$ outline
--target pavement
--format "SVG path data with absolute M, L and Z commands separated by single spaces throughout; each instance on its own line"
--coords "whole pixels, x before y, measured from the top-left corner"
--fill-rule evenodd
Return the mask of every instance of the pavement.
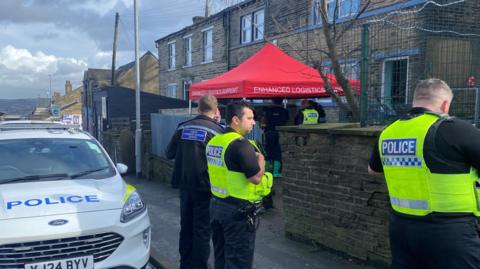
M 281 180 L 277 180 L 274 201 L 275 208 L 268 210 L 261 215 L 260 227 L 257 232 L 253 269 L 289 269 L 293 268 L 330 269 L 379 269 L 337 253 L 314 246 L 305 244 L 291 240 L 285 237 L 282 204 L 282 187 Z M 128 175 L 124 180 L 135 186 L 147 204 L 152 225 L 152 242 L 151 249 L 152 257 L 166 269 L 175 269 L 179 267 L 178 239 L 180 227 L 180 208 L 179 191 L 162 182 L 139 179 Z M 213 247 L 211 249 L 209 264 L 213 269 Z

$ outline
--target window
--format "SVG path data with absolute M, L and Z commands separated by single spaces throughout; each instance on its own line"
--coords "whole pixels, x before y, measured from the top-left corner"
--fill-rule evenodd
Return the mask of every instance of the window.
M 183 96 L 184 100 L 189 100 L 189 90 L 190 86 L 192 83 L 192 81 L 190 80 L 184 80 L 183 83 Z
M 264 35 L 264 10 L 260 10 L 256 12 L 255 12 L 253 16 L 254 18 L 254 41 L 263 39 Z
M 251 15 L 252 14 L 241 17 L 241 43 L 247 43 L 251 42 L 251 27 L 252 29 L 251 20 Z
M 320 0 L 313 0 L 312 5 L 312 24 L 315 25 L 321 24 L 320 9 Z
M 383 73 L 383 95 L 385 102 L 392 105 L 405 104 L 407 103 L 408 77 L 408 58 L 397 58 L 393 59 L 389 59 L 385 60 L 384 64 Z
M 55 138 L 32 138 L 10 139 L 0 141 L 0 181 L 7 180 L 13 178 L 29 176 L 37 176 L 57 174 L 66 174 L 78 179 L 101 179 L 113 176 L 115 173 L 102 149 L 94 140 L 80 139 L 59 138 L 63 135 L 60 131 Z M 84 172 L 91 170 L 97 170 L 90 173 L 86 174 Z M 40 181 L 42 180 L 33 178 L 32 181 L 36 180 Z
M 347 18 L 356 14 L 360 7 L 360 0 L 338 0 L 337 16 L 336 19 Z M 321 7 L 321 0 L 312 0 L 312 25 L 320 25 L 322 21 L 320 9 Z M 335 16 L 335 12 L 337 0 L 327 0 L 327 4 L 328 16 L 329 21 L 332 22 Z
M 186 36 L 188 37 L 184 37 L 184 60 L 185 58 L 184 66 L 191 66 L 192 64 L 192 53 L 191 44 L 192 40 L 191 36 Z
M 357 13 L 358 10 L 360 5 L 359 0 L 340 0 L 339 3 L 340 4 L 339 11 L 339 18 L 349 17 Z
M 241 36 L 240 43 L 243 44 L 248 43 L 254 41 L 262 40 L 264 37 L 264 10 L 262 9 L 246 15 L 241 17 Z
M 171 42 L 173 43 L 168 43 L 168 54 L 169 60 L 168 65 L 168 69 L 171 70 L 175 69 L 175 58 L 176 54 L 175 49 L 175 42 Z
M 176 85 L 178 84 L 174 83 L 170 83 L 172 84 L 168 84 L 167 89 L 167 97 L 176 98 Z
M 213 30 L 214 29 L 210 28 L 203 31 L 203 61 L 204 63 L 213 61 L 212 60 L 213 54 Z

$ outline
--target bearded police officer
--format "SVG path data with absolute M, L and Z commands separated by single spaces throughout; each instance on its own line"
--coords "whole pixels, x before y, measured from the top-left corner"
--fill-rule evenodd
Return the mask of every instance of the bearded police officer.
M 402 118 L 394 122 L 381 133 L 378 143 L 375 147 L 370 160 L 368 169 L 370 174 L 385 175 L 393 212 L 390 224 L 390 239 L 392 255 L 392 268 L 426 268 L 445 269 L 480 268 L 480 240 L 477 228 L 477 219 L 479 215 L 479 187 L 477 171 L 480 167 L 480 132 L 470 124 L 448 116 L 449 108 L 454 94 L 446 83 L 438 79 L 428 79 L 419 82 L 415 90 L 412 109 Z
M 255 241 L 256 225 L 256 214 L 260 206 L 261 198 L 269 194 L 273 181 L 271 174 L 264 172 L 264 157 L 259 151 L 256 146 L 243 136 L 250 133 L 255 123 L 253 109 L 249 103 L 242 101 L 229 104 L 226 110 L 226 121 L 228 126 L 223 134 L 218 135 L 211 139 L 207 146 L 206 155 L 207 153 L 208 170 L 213 197 L 211 201 L 211 214 L 212 236 L 214 247 L 216 269 L 233 269 L 238 268 L 247 269 L 252 268 Z
M 213 136 L 223 131 L 221 126 L 217 123 L 220 118 L 220 113 L 218 109 L 217 100 L 213 95 L 204 95 L 199 100 L 198 109 L 199 115 L 191 120 L 181 123 L 174 134 L 168 146 L 166 153 L 167 158 L 175 158 L 172 186 L 180 188 L 180 200 L 181 226 L 179 242 L 179 250 L 181 258 L 180 263 L 180 269 L 196 268 L 207 268 L 207 264 L 210 251 L 210 238 L 211 232 L 210 228 L 209 207 L 211 195 L 205 155 L 205 149 L 208 142 Z

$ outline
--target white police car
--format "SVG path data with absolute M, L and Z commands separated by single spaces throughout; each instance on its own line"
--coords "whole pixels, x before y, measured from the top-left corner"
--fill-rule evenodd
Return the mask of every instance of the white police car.
M 104 150 L 95 139 L 88 134 L 77 129 L 72 129 L 65 125 L 41 122 L 0 122 L 0 269 L 14 268 L 31 269 L 60 269 L 143 268 L 148 263 L 150 248 L 150 222 L 145 205 L 134 188 L 123 181 L 119 173 L 126 173 L 127 167 L 122 164 L 114 165 Z

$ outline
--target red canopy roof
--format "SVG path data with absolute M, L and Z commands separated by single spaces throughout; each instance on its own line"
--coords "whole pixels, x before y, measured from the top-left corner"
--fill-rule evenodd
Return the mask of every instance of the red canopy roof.
M 227 72 L 209 80 L 191 85 L 190 90 L 190 99 L 196 100 L 205 94 L 211 94 L 219 98 L 256 98 L 260 99 L 277 98 L 297 98 L 320 97 L 329 96 L 324 87 L 324 83 L 317 70 L 296 60 L 288 55 L 271 43 L 267 43 L 265 46 L 239 66 Z M 342 90 L 333 75 L 327 74 L 335 91 L 342 95 Z M 358 88 L 359 84 L 357 80 L 351 81 L 352 86 Z

